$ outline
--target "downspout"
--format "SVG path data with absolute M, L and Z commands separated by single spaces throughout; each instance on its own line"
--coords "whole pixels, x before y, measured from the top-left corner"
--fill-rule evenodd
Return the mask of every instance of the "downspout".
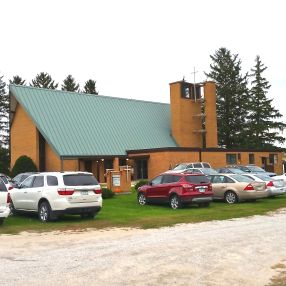
M 65 171 L 64 170 L 63 162 L 63 158 L 64 157 L 60 156 L 61 165 L 60 169 L 61 167 L 61 172 Z

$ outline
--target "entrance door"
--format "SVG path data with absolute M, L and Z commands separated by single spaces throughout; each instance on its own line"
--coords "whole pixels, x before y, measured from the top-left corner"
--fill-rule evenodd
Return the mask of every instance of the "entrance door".
M 266 169 L 267 163 L 267 157 L 261 157 L 262 168 L 265 169 Z
M 146 159 L 137 159 L 136 161 L 135 159 L 136 167 L 136 171 L 137 179 L 148 179 L 148 160 Z
M 92 161 L 90 160 L 84 161 L 85 163 L 85 171 L 92 173 Z

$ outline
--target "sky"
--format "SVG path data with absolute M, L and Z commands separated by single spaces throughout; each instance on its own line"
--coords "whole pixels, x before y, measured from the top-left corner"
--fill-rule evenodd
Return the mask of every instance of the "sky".
M 286 80 L 285 63 L 286 41 L 285 37 L 286 19 L 286 0 L 242 0 L 238 1 L 220 0 L 166 0 L 162 1 L 156 0 L 68 0 L 0 0 L 0 73 L 7 82 L 15 75 L 19 75 L 29 83 L 40 71 L 48 72 L 60 85 L 69 73 L 83 86 L 88 79 L 96 79 L 98 94 L 111 96 L 162 102 L 169 102 L 169 83 L 180 80 L 184 77 L 189 83 L 194 81 L 192 73 L 196 68 L 196 82 L 207 80 L 203 72 L 208 72 L 211 61 L 210 56 L 221 47 L 229 49 L 232 54 L 238 54 L 242 62 L 243 73 L 249 71 L 254 65 L 255 56 L 260 55 L 262 62 L 269 68 L 263 73 L 272 86 L 269 92 L 269 97 L 274 99 L 274 104 L 284 116 L 283 120 L 286 122 Z

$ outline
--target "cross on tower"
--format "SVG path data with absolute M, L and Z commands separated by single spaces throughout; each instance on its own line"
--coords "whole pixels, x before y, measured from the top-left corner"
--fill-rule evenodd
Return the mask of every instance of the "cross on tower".
M 194 76 L 194 94 L 195 102 L 197 98 L 196 97 L 196 80 L 195 82 L 196 78 L 195 77 L 197 72 L 199 71 L 196 71 L 195 67 L 194 66 L 194 70 L 191 74 L 195 75 Z

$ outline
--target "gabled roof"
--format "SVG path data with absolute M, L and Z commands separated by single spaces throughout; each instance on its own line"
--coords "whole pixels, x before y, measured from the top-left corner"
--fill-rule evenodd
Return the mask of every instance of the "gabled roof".
M 68 157 L 122 155 L 126 155 L 126 150 L 132 150 L 168 147 L 175 147 L 177 146 L 170 134 L 170 105 L 167 104 L 111 97 L 55 90 L 23 86 L 10 85 L 10 95 L 16 99 L 21 105 L 33 121 L 41 133 L 53 149 L 59 156 Z

